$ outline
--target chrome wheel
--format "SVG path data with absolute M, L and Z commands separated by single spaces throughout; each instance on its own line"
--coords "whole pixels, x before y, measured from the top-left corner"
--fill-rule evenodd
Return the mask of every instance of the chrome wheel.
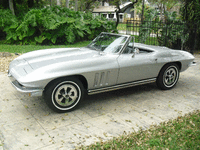
M 64 107 L 69 106 L 74 103 L 77 99 L 80 92 L 80 89 L 77 89 L 75 86 L 68 83 L 63 85 L 62 85 L 54 91 L 55 93 L 54 98 L 56 103 L 59 104 L 59 105 Z
M 62 82 L 55 87 L 52 93 L 52 101 L 55 107 L 56 107 L 61 110 L 68 110 L 74 107 L 79 102 L 81 95 L 81 91 L 79 87 L 75 82 L 71 81 L 66 81 Z
M 173 86 L 176 82 L 178 76 L 177 75 L 178 71 L 176 67 L 169 67 L 165 72 L 163 77 L 163 81 L 165 85 L 165 86 L 169 87 Z
M 69 111 L 75 108 L 84 97 L 85 90 L 83 85 L 81 81 L 76 78 L 72 77 L 67 77 L 69 78 L 64 78 L 58 79 L 50 83 L 49 86 L 47 86 L 44 92 L 44 97 L 45 101 L 49 107 L 53 110 L 57 112 L 64 112 Z
M 169 63 L 171 64 L 166 64 L 161 70 L 157 78 L 157 81 L 156 82 L 158 87 L 164 90 L 166 90 L 170 89 L 175 86 L 178 81 L 179 77 L 179 66 L 175 63 Z

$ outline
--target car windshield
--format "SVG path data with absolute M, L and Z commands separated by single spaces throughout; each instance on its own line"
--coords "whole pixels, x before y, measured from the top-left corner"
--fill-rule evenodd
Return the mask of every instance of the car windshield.
M 101 34 L 92 41 L 87 47 L 88 48 L 99 51 L 102 51 L 108 53 L 116 53 L 120 51 L 123 46 L 126 42 L 127 38 L 126 36 L 117 35 L 113 34 L 103 33 Z

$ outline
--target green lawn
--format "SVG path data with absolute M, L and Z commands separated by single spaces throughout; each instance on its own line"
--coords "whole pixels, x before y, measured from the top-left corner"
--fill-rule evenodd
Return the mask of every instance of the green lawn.
M 124 23 L 119 23 L 117 27 L 117 30 L 122 30 L 126 31 L 127 25 Z M 139 26 L 137 25 L 138 26 L 135 25 L 134 29 L 133 26 L 131 30 L 134 30 L 135 32 L 139 32 Z
M 126 25 L 127 24 L 119 23 L 117 27 L 117 30 L 126 30 Z
M 171 120 L 165 123 L 162 123 L 158 126 L 153 126 L 148 130 L 144 130 L 146 131 L 141 130 L 138 132 L 132 133 L 128 135 L 123 135 L 120 137 L 104 143 L 99 143 L 85 147 L 80 148 L 80 149 L 87 150 L 101 150 L 99 149 L 108 150 L 142 150 L 176 150 L 200 150 L 200 111 L 197 111 L 190 114 L 188 114 L 183 117 L 179 117 L 175 120 Z
M 0 44 L 0 52 L 4 52 L 17 53 L 22 53 L 20 54 L 28 52 L 35 50 L 47 49 L 54 48 L 62 48 L 79 47 L 83 47 L 88 45 L 91 41 L 81 41 L 83 42 L 74 43 L 76 44 L 66 45 L 49 45 L 51 46 L 47 45 L 46 46 L 44 45 L 12 45 L 4 44 Z M 154 45 L 158 45 L 157 39 L 153 37 L 148 37 L 145 43 L 145 44 Z M 141 42 L 138 40 L 138 36 L 137 35 L 133 37 L 135 37 L 135 42 Z
M 56 48 L 61 48 L 76 47 L 82 47 L 86 46 L 91 42 L 89 41 L 81 41 L 83 42 L 79 42 L 71 45 L 58 45 L 46 46 L 42 45 L 44 46 L 40 45 L 14 45 L 0 44 L 0 52 L 4 52 L 17 53 L 24 53 L 29 52 L 35 50 L 45 49 Z

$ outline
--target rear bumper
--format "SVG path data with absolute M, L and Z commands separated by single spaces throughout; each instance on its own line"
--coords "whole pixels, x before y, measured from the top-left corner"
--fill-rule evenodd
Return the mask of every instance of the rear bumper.
M 26 87 L 22 85 L 16 80 L 11 76 L 13 75 L 8 74 L 9 79 L 10 77 L 11 83 L 16 90 L 23 93 L 26 93 L 30 96 L 42 96 L 43 92 L 44 89 L 34 88 L 30 87 Z

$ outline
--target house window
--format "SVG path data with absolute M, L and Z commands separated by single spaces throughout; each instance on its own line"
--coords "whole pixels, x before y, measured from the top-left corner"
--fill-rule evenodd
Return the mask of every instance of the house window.
M 101 16 L 105 18 L 107 17 L 107 14 L 102 14 Z
M 109 14 L 109 18 L 114 18 L 114 14 Z

